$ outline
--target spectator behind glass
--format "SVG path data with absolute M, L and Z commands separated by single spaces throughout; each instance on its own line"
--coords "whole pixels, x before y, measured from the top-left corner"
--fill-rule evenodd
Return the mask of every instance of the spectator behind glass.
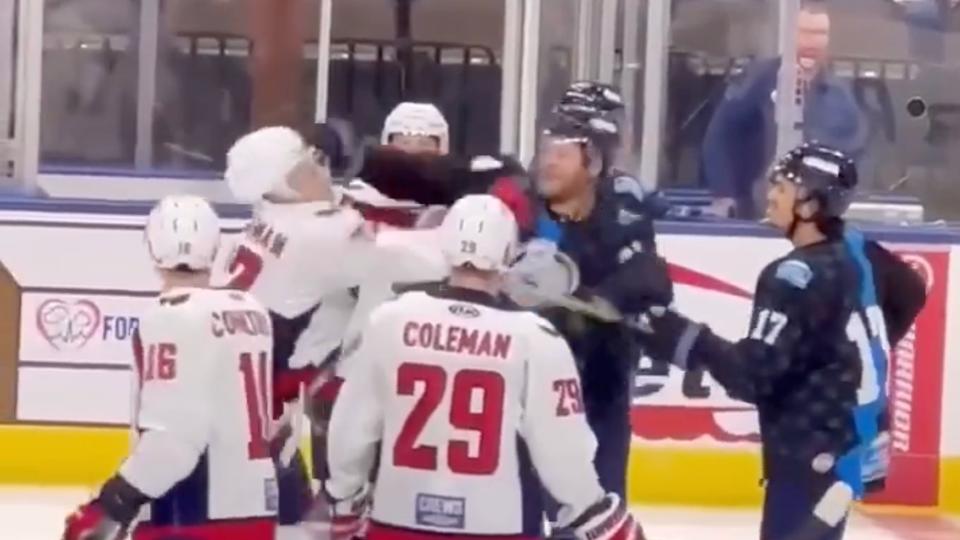
M 702 183 L 710 190 L 713 197 L 712 210 L 721 215 L 754 220 L 762 215 L 753 192 L 773 159 L 776 147 L 775 103 L 781 58 L 758 60 L 747 67 L 742 76 L 728 87 L 711 120 L 704 137 L 701 170 Z M 798 90 L 805 92 L 803 137 L 806 142 L 814 140 L 841 150 L 856 160 L 862 155 L 866 141 L 866 128 L 850 86 L 827 71 L 830 18 L 822 3 L 810 1 L 804 4 L 798 16 L 796 68 L 798 72 Z

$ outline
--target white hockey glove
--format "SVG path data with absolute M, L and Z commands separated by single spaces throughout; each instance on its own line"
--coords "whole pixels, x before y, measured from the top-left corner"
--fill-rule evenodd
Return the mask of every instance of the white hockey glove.
M 321 489 L 321 496 L 324 497 L 329 506 L 330 524 L 330 534 L 331 540 L 349 540 L 365 537 L 369 517 L 371 498 L 370 490 L 366 485 L 357 492 L 350 496 L 338 499 L 332 496 L 327 490 L 327 486 L 325 483 Z
M 623 500 L 616 493 L 609 493 L 585 510 L 581 515 L 569 520 L 562 510 L 559 516 L 560 520 L 558 527 L 570 532 L 575 539 L 582 540 L 645 540 L 642 529 L 636 522 Z
M 555 243 L 539 239 L 535 239 L 527 243 L 514 263 L 504 275 L 504 291 L 514 302 L 523 307 L 532 308 L 544 305 L 555 305 L 574 292 L 579 285 L 579 270 L 575 262 L 568 256 L 559 251 Z

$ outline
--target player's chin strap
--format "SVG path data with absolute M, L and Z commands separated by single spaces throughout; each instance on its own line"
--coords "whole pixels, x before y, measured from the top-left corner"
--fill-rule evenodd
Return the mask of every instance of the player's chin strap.
M 817 216 L 815 215 L 809 218 L 802 217 L 799 210 L 802 205 L 816 200 L 812 195 L 809 194 L 801 199 L 795 199 L 793 206 L 793 219 L 786 232 L 786 237 L 792 241 L 793 239 L 798 225 L 803 222 L 816 222 Z

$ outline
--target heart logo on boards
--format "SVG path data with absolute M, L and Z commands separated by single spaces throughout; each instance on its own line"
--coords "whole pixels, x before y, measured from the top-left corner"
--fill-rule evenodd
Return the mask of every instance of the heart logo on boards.
M 82 348 L 95 334 L 100 325 L 101 313 L 96 304 L 89 300 L 66 301 L 61 299 L 48 299 L 38 306 L 36 317 L 36 326 L 43 337 L 57 350 Z

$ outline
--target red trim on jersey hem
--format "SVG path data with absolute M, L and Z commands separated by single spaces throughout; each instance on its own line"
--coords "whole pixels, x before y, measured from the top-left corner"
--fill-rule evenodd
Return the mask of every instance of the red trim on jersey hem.
M 132 540 L 163 540 L 171 538 L 188 538 L 192 540 L 275 540 L 276 520 L 271 517 L 266 518 L 256 518 L 210 521 L 203 524 L 186 526 L 154 526 L 146 523 L 139 526 L 133 531 Z
M 537 536 L 513 535 L 497 535 L 467 534 L 452 531 L 448 533 L 421 531 L 387 525 L 374 522 L 370 522 L 366 535 L 366 540 L 449 540 L 453 538 L 465 538 L 481 540 L 534 540 Z

